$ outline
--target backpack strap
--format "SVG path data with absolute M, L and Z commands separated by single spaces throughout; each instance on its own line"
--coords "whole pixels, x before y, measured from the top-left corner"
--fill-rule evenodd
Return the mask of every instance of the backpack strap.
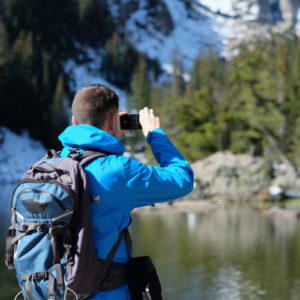
M 123 238 L 125 237 L 125 240 L 129 251 L 131 256 L 132 250 L 132 242 L 130 234 L 128 228 L 131 223 L 131 219 L 130 218 L 130 222 L 127 227 L 124 228 L 119 234 L 118 240 L 115 243 L 111 249 L 107 257 L 103 262 L 103 268 L 102 273 L 99 279 L 100 286 L 100 288 L 104 280 L 108 270 L 113 261 L 112 261 L 118 249 Z
M 12 238 L 10 242 L 13 244 L 17 243 L 18 241 L 31 231 L 37 230 L 38 231 L 47 231 L 50 225 L 45 223 L 24 223 L 20 224 L 15 224 L 14 227 L 17 231 L 22 232 Z
M 101 274 L 98 278 L 98 280 L 99 286 L 100 288 L 104 281 L 108 271 L 110 267 L 113 262 L 113 259 L 118 249 L 123 238 L 125 237 L 125 239 L 128 249 L 131 255 L 132 249 L 132 243 L 130 235 L 127 227 L 120 232 L 117 240 L 113 246 L 112 247 L 106 259 L 104 260 L 100 260 L 102 263 L 102 270 Z M 69 157 L 78 161 L 79 161 L 80 165 L 83 166 L 88 163 L 99 157 L 104 157 L 110 155 L 110 153 L 97 151 L 93 150 L 93 149 L 82 152 L 78 149 L 74 149 L 68 156 Z M 128 225 L 129 226 L 131 222 L 131 219 Z
M 87 150 L 86 152 L 85 150 L 79 160 L 81 165 L 83 166 L 88 163 L 95 159 L 100 157 L 104 157 L 110 154 L 102 152 L 100 152 L 92 150 Z
M 9 270 L 13 270 L 14 269 L 14 265 L 13 260 L 15 249 L 15 244 L 12 242 L 15 237 L 16 232 L 15 229 L 15 224 L 12 224 L 9 228 L 7 232 L 6 241 L 6 246 L 5 259 L 5 263 L 7 267 Z
M 29 232 L 35 230 L 45 230 L 44 227 L 49 227 L 49 224 L 27 223 L 20 224 L 16 223 L 13 223 L 9 228 L 7 232 L 6 241 L 5 263 L 7 267 L 10 271 L 14 269 L 14 254 L 16 250 L 16 246 L 18 241 L 22 238 Z M 16 236 L 16 231 L 17 231 L 21 232 L 17 235 Z
M 65 251 L 68 262 L 70 262 L 70 258 L 71 242 L 70 237 L 71 239 L 71 233 L 69 227 L 65 225 L 54 225 L 49 228 L 49 233 L 52 239 L 53 264 L 55 269 L 56 275 L 57 288 L 61 290 L 64 286 L 64 283 L 61 262 L 60 263 L 61 258 L 60 247 L 62 242 Z
M 22 300 L 26 300 L 22 290 L 18 293 L 17 293 L 15 297 L 14 296 L 14 300 L 16 300 L 21 296 L 22 296 Z
M 10 241 L 10 246 L 15 244 L 28 233 L 34 230 L 43 231 L 48 231 L 52 239 L 52 243 L 53 263 L 55 270 L 56 278 L 48 272 L 39 272 L 30 274 L 26 274 L 22 275 L 22 279 L 26 281 L 25 286 L 26 291 L 30 300 L 34 300 L 31 289 L 30 281 L 39 280 L 43 279 L 48 280 L 48 299 L 55 300 L 55 285 L 54 287 L 55 281 L 58 289 L 62 289 L 64 286 L 64 282 L 62 273 L 62 269 L 60 261 L 61 257 L 61 253 L 59 251 L 61 236 L 63 245 L 68 261 L 70 257 L 71 243 L 71 233 L 69 228 L 65 225 L 54 225 L 43 223 L 24 223 L 20 224 L 15 224 L 14 229 L 21 233 L 13 237 Z
M 22 280 L 25 280 L 25 286 L 26 292 L 30 300 L 35 300 L 35 299 L 32 293 L 31 288 L 30 281 L 41 280 L 43 279 L 48 280 L 48 300 L 54 300 L 56 299 L 55 294 L 55 278 L 51 273 L 47 272 L 36 272 L 38 273 L 26 274 L 22 275 Z
M 105 278 L 107 272 L 110 266 L 118 248 L 126 232 L 127 230 L 128 232 L 128 228 L 126 226 L 119 234 L 119 236 L 117 240 L 111 249 L 107 257 L 103 262 L 102 268 L 103 267 L 101 275 L 98 279 L 99 285 L 100 286 L 101 286 Z
M 69 228 L 65 225 L 57 225 L 51 226 L 50 224 L 42 223 L 26 223 L 18 224 L 18 223 L 11 226 L 8 231 L 7 238 L 6 260 L 6 264 L 10 269 L 13 268 L 13 263 L 14 247 L 16 243 L 28 233 L 35 230 L 40 231 L 48 231 L 52 238 L 53 263 L 55 268 L 56 274 L 57 287 L 60 289 L 64 287 L 61 265 L 60 263 L 61 255 L 59 251 L 59 236 L 63 237 L 63 244 L 68 262 L 71 262 L 71 233 Z M 16 230 L 20 232 L 18 235 L 14 235 Z M 29 277 L 25 280 L 31 280 L 31 277 Z M 29 286 L 29 283 L 26 284 Z M 51 279 L 49 276 L 49 280 Z
M 80 149 L 76 149 L 76 148 L 69 153 L 68 157 L 69 157 L 76 160 L 80 162 L 81 166 L 82 166 L 91 161 L 99 157 L 103 157 L 109 155 L 109 153 L 101 151 L 97 151 L 92 149 L 90 150 L 86 150 L 82 152 Z

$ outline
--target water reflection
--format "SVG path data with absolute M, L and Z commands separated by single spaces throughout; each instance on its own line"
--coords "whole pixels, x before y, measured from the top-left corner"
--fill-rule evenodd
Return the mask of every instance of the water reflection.
M 263 300 L 300 300 L 300 223 L 293 219 L 268 218 L 249 208 L 241 208 L 234 206 L 212 212 L 202 213 L 178 213 L 171 211 L 163 211 L 153 214 L 144 214 L 134 215 L 131 231 L 133 235 L 135 255 L 150 255 L 156 263 L 162 282 L 165 300 Z M 13 275 L 4 271 L 2 252 L 0 266 L 0 300 L 11 299 L 18 289 Z M 0 211 L 1 234 L 3 238 L 3 214 L 8 208 L 5 204 Z
M 156 215 L 144 214 L 135 216 L 132 228 L 135 244 L 135 255 L 141 255 L 148 254 L 152 256 L 158 267 L 164 290 L 165 299 L 214 299 L 218 300 L 253 299 L 300 299 L 300 228 L 297 220 L 275 219 L 264 217 L 251 209 L 232 207 L 207 214 L 165 212 Z

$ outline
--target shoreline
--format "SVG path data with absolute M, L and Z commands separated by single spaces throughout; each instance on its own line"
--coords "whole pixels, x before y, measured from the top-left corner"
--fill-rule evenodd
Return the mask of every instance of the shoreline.
M 210 213 L 215 211 L 219 209 L 223 209 L 227 207 L 226 203 L 222 201 L 214 202 L 207 200 L 182 200 L 176 201 L 171 202 L 158 203 L 154 206 L 148 206 L 137 208 L 133 210 L 133 214 L 163 214 L 167 212 L 180 213 Z M 295 219 L 300 220 L 300 210 L 296 209 L 286 209 L 275 206 L 260 208 L 254 206 L 250 203 L 246 204 L 232 203 L 228 203 L 228 205 L 246 205 L 255 210 L 262 215 L 268 217 L 274 217 L 290 219 Z
M 220 208 L 224 207 L 224 204 L 220 202 L 221 203 L 213 203 L 209 201 L 205 200 L 176 200 L 171 202 L 157 203 L 154 207 L 152 206 L 147 206 L 133 209 L 135 210 L 132 212 L 137 214 L 144 213 L 163 213 L 168 210 L 168 211 L 179 212 L 204 212 L 202 213 L 214 211 Z

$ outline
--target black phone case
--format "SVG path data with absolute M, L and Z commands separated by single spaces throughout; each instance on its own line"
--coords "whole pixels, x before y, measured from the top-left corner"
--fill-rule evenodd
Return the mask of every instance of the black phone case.
M 120 117 L 120 128 L 124 130 L 137 130 L 142 129 L 142 128 L 139 121 L 139 114 L 128 114 Z

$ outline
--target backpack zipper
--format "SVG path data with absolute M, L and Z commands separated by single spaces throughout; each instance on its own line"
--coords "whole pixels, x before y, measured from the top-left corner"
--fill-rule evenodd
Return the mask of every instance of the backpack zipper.
M 74 206 L 76 212 L 78 205 L 77 200 L 74 194 L 73 190 L 68 187 L 67 187 L 58 181 L 53 179 L 48 180 L 46 179 L 42 180 L 30 179 L 23 179 L 19 181 L 19 182 L 15 187 L 12 193 L 11 204 L 11 209 L 13 205 L 13 197 L 17 189 L 21 184 L 29 182 L 34 183 L 40 182 L 51 183 L 55 184 L 59 186 L 69 194 L 71 198 L 71 200 Z M 55 197 L 54 194 L 53 196 Z
M 35 189 L 30 188 L 23 190 L 15 197 L 17 198 L 21 195 L 25 193 L 35 193 L 41 195 L 45 195 L 49 197 L 57 203 L 64 212 L 66 212 L 68 211 L 67 207 L 63 204 L 63 202 L 59 200 L 56 196 L 48 192 L 42 191 Z

